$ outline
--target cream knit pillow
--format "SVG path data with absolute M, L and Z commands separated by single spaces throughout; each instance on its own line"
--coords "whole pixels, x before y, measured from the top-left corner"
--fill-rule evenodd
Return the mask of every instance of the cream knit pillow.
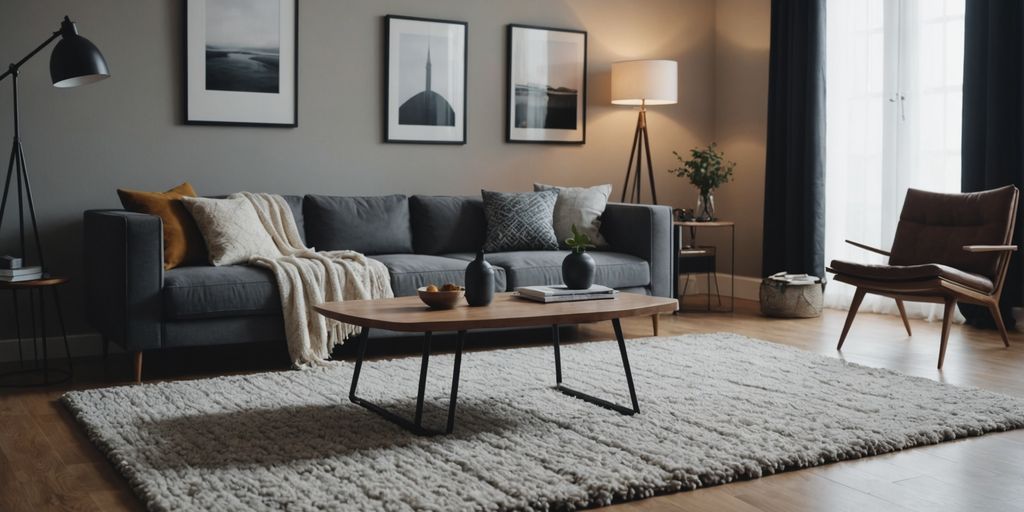
M 273 240 L 262 224 L 255 209 L 249 201 L 243 197 L 220 199 L 186 197 L 181 200 L 196 222 L 206 243 L 211 264 L 218 266 L 245 264 L 253 257 L 263 257 L 274 258 L 282 256 Z

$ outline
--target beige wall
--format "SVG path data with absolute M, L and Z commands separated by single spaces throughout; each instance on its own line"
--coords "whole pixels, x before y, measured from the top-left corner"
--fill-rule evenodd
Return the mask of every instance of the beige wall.
M 770 0 L 718 0 L 715 7 L 714 120 L 714 137 L 729 160 L 737 162 L 734 182 L 724 186 L 716 195 L 716 206 L 721 216 L 737 221 L 737 273 L 742 276 L 761 277 L 764 176 L 768 79 L 768 62 L 770 34 Z
M 634 109 L 609 105 L 609 68 L 612 61 L 636 58 L 673 58 L 680 62 L 680 104 L 650 110 L 649 120 L 660 198 L 675 206 L 693 206 L 692 188 L 665 172 L 673 164 L 672 149 L 682 150 L 714 140 L 716 126 L 726 127 L 717 136 L 740 165 L 738 182 L 721 190 L 720 209 L 759 218 L 760 199 L 751 185 L 761 175 L 756 130 L 743 122 L 763 101 L 736 97 L 758 87 L 759 75 L 748 85 L 741 69 L 767 51 L 759 37 L 734 39 L 721 33 L 741 24 L 745 3 L 702 0 L 343 0 L 302 0 L 299 19 L 299 127 L 292 129 L 182 126 L 182 0 L 144 1 L 102 0 L 18 0 L 7 5 L 0 20 L 0 63 L 18 59 L 56 29 L 64 13 L 79 22 L 80 31 L 105 52 L 113 77 L 89 87 L 61 90 L 49 86 L 46 51 L 24 67 L 21 81 L 23 136 L 50 268 L 81 282 L 81 212 L 89 208 L 117 207 L 116 187 L 162 190 L 188 179 L 201 194 L 231 193 L 238 190 L 359 195 L 394 193 L 475 194 L 481 189 L 528 190 L 534 180 L 567 185 L 614 184 L 619 194 L 636 114 Z M 383 14 L 445 18 L 468 21 L 469 52 L 468 143 L 465 147 L 381 144 Z M 589 31 L 589 80 L 587 144 L 579 147 L 504 143 L 505 24 L 520 23 L 580 29 Z M 88 330 L 81 316 L 82 289 L 76 284 L 64 293 L 72 332 Z M 10 81 L 0 82 L 0 141 L 10 140 Z M 743 251 L 759 254 L 759 227 L 741 218 Z M 11 218 L 7 218 L 0 241 L 0 252 L 11 252 Z M 757 257 L 744 255 L 741 271 L 755 273 Z M 735 44 L 730 59 L 715 58 L 715 48 Z M 716 80 L 726 93 L 715 92 Z

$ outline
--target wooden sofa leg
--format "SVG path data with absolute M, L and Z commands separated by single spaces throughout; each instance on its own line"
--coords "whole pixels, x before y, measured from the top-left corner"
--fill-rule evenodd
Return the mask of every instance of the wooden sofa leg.
M 945 302 L 942 331 L 941 332 L 941 339 L 940 350 L 937 368 L 941 370 L 942 369 L 952 323 L 957 302 L 955 298 L 947 298 Z
M 139 351 L 134 353 L 134 376 L 136 385 L 142 383 L 142 372 L 143 356 L 143 352 Z
M 906 331 L 908 336 L 912 336 L 911 328 L 905 308 L 904 303 L 901 299 L 895 299 L 896 303 L 904 325 Z
M 1005 348 L 1010 346 L 1008 337 L 1008 333 L 1004 323 L 998 303 L 993 303 L 988 305 L 988 308 L 993 318 L 1002 338 Z
M 857 288 L 854 295 L 842 333 L 837 346 L 837 350 L 841 350 L 852 324 L 854 319 L 866 293 L 863 289 Z
M 659 316 L 659 314 L 652 315 L 652 321 L 653 333 L 654 337 L 659 335 Z

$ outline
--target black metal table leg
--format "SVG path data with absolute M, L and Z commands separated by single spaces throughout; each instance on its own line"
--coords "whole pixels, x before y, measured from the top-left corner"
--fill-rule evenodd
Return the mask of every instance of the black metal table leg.
M 19 368 L 24 368 L 24 358 L 22 344 L 22 336 L 21 329 L 20 314 L 16 290 L 12 290 L 12 296 L 14 320 L 18 344 L 19 364 Z
M 419 380 L 415 415 L 413 422 L 384 408 L 360 397 L 356 394 L 358 382 L 364 360 L 369 330 L 365 328 L 358 341 L 357 357 L 350 389 L 349 397 L 352 402 L 369 410 L 415 434 L 423 436 L 441 435 L 453 432 L 461 365 L 461 359 L 466 331 L 458 331 L 457 343 L 446 427 L 445 431 L 435 430 L 422 426 L 422 416 L 428 367 L 432 332 L 425 333 L 420 375 Z
M 458 387 L 460 375 L 462 354 L 466 332 L 465 329 L 457 332 L 456 349 L 453 372 L 451 392 L 449 402 L 448 419 L 446 429 L 446 433 L 450 434 L 454 428 L 455 414 L 457 401 Z
M 552 326 L 552 334 L 554 347 L 554 351 L 556 375 L 556 384 L 560 385 L 562 381 L 562 377 L 560 351 L 560 332 L 557 324 Z
M 630 395 L 632 408 L 619 405 L 570 388 L 561 384 L 561 367 L 558 352 L 559 335 L 556 324 L 553 333 L 554 341 L 556 348 L 556 389 L 565 394 L 620 413 L 624 415 L 631 415 L 639 413 L 638 403 L 621 326 L 619 319 L 613 319 L 612 321 L 619 347 Z

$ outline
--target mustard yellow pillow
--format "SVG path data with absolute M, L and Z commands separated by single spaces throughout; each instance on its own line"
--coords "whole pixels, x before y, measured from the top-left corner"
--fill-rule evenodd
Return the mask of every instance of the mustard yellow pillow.
M 123 189 L 116 190 L 124 208 L 129 211 L 159 216 L 162 220 L 164 245 L 164 268 L 168 270 L 179 266 L 194 265 L 202 265 L 207 263 L 207 252 L 204 240 L 194 220 L 181 201 L 181 197 L 195 197 L 196 193 L 191 185 L 186 182 L 165 192 L 148 192 Z

